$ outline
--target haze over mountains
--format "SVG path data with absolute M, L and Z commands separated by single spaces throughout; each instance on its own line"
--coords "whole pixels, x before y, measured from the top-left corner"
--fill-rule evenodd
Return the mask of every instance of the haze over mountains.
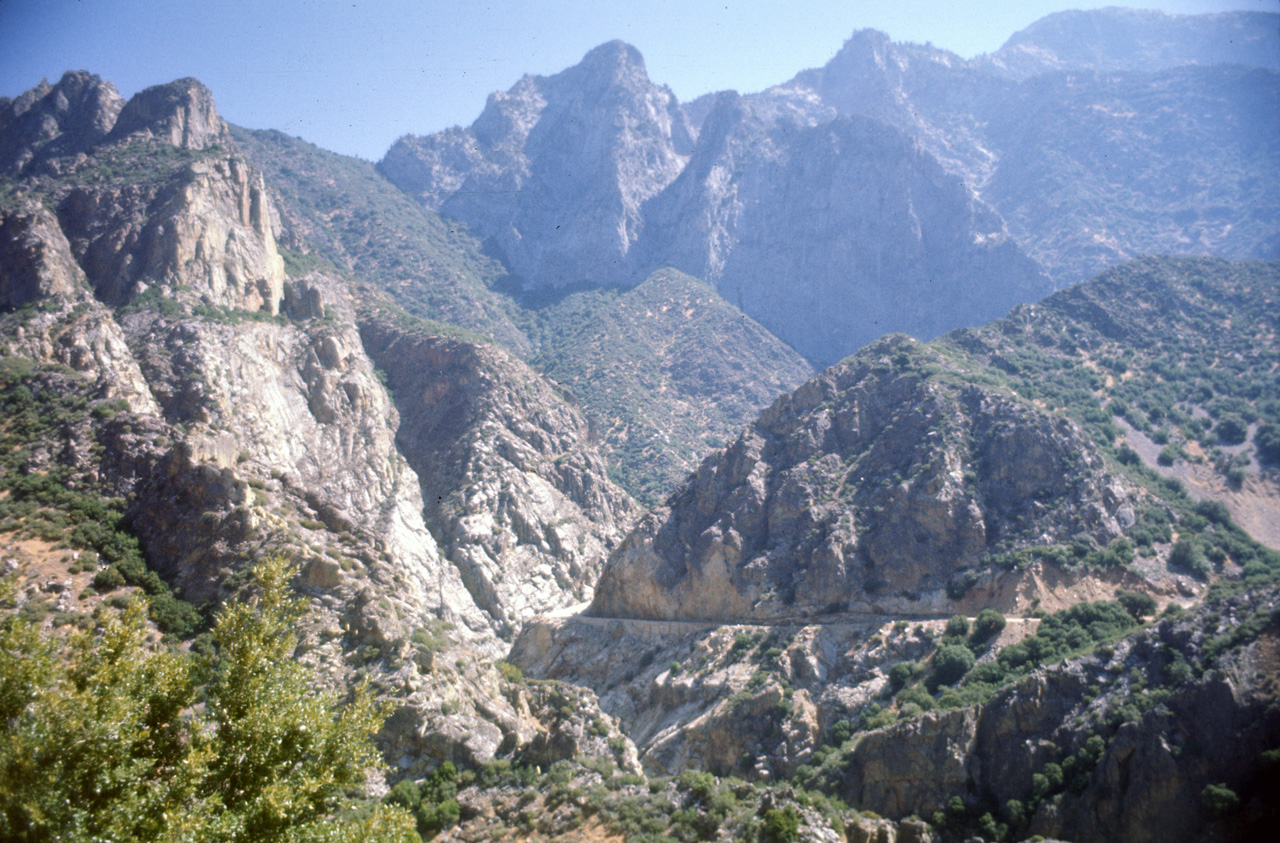
M 254 561 L 284 554 L 311 604 L 297 624 L 294 658 L 335 694 L 366 686 L 390 707 L 377 739 L 391 804 L 409 809 L 421 835 L 453 839 L 801 840 L 1236 839 L 1275 827 L 1280 749 L 1280 261 L 1280 15 L 1172 16 L 1114 9 L 1051 15 L 974 61 L 860 30 L 830 62 L 756 94 L 721 92 L 686 104 L 648 77 L 640 53 L 620 41 L 593 48 L 575 67 L 495 93 L 473 126 L 400 139 L 376 166 L 277 133 L 228 126 L 200 81 L 183 78 L 125 98 L 84 70 L 0 103 L 0 541 L 12 585 L 0 633 L 58 639 L 63 626 L 97 632 L 137 599 L 163 642 L 207 657 L 213 608 L 250 592 Z M 0 673 L 22 703 L 0 725 L 0 778 L 37 750 L 9 751 L 40 730 L 41 687 L 5 655 Z M 46 798 L 17 780 L 0 794 L 0 837 L 31 839 L 50 825 L 27 800 Z M 315 804 L 337 823 L 371 807 L 334 790 Z M 125 799 L 112 790 L 83 821 L 98 836 Z M 138 769 L 168 776 L 139 720 Z M 86 764 L 75 752 L 40 764 Z
M 578 66 L 551 77 L 527 77 L 505 93 L 494 94 L 472 128 L 398 140 L 378 168 L 426 206 L 464 221 L 493 244 L 525 290 L 596 284 L 629 286 L 664 264 L 710 281 L 728 299 L 820 366 L 834 362 L 881 334 L 903 330 L 925 340 L 959 325 L 979 323 L 1127 258 L 1149 252 L 1276 258 L 1278 128 L 1274 22 L 1269 15 L 1223 15 L 1190 29 L 1177 17 L 1115 9 L 1053 16 L 1015 37 L 999 52 L 970 61 L 931 47 L 895 44 L 873 30 L 858 31 L 826 66 L 755 95 L 709 95 L 682 109 L 669 91 L 650 81 L 636 50 L 617 42 L 594 49 Z M 1094 36 L 1127 28 L 1143 30 L 1142 50 Z M 1236 62 L 1256 62 L 1252 67 L 1215 63 L 1228 42 Z M 837 296 L 847 307 L 826 307 Z

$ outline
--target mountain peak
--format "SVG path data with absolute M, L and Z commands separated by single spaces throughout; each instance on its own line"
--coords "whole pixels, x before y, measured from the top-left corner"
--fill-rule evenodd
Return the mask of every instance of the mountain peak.
M 93 146 L 110 132 L 124 103 L 114 86 L 83 70 L 66 72 L 54 86 L 44 79 L 35 87 L 0 107 L 0 170 L 16 172 L 50 157 L 83 151 Z
M 578 66 L 585 69 L 607 72 L 636 71 L 647 76 L 644 59 L 638 49 L 624 41 L 615 39 L 600 45 L 587 52 Z
M 147 88 L 131 98 L 121 111 L 112 134 L 112 140 L 134 135 L 144 135 L 184 149 L 198 150 L 229 141 L 229 129 L 218 114 L 211 92 L 195 78 L 184 78 L 165 84 Z

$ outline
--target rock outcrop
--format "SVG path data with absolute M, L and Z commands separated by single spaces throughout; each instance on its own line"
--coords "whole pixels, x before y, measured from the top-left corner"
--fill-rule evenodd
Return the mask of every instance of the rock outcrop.
M 88 293 L 88 287 L 83 273 L 72 256 L 70 247 L 54 216 L 36 202 L 0 209 L 0 309 L 14 309 L 51 297 L 74 298 L 77 293 Z
M 445 554 L 500 637 L 511 638 L 526 618 L 590 599 L 604 557 L 620 540 L 636 516 L 634 502 L 610 481 L 584 418 L 549 381 L 497 347 L 404 333 L 384 324 L 367 323 L 362 330 L 363 343 L 375 364 L 385 372 L 403 418 L 396 435 L 397 445 L 419 477 L 427 516 Z
M 17 219 L 6 223 L 6 248 L 17 249 L 6 263 L 6 272 L 41 276 L 33 289 L 51 285 L 66 290 L 65 271 L 50 268 L 65 262 L 57 253 L 67 246 L 101 300 L 118 307 L 143 292 L 229 309 L 277 313 L 283 295 L 284 265 L 276 249 L 270 205 L 261 176 L 228 146 L 231 137 L 206 88 L 192 79 L 146 89 L 124 104 L 111 86 L 85 73 L 69 73 L 54 87 L 43 85 L 10 103 L 0 124 L 0 149 L 12 149 L 11 175 L 35 168 L 23 189 L 37 191 L 44 206 L 56 210 L 59 232 L 40 237 L 49 256 L 37 259 L 30 246 L 18 246 Z M 44 221 L 34 196 L 4 203 L 22 210 L 5 211 L 5 216 Z M 11 303 L 31 300 L 31 291 L 7 296 Z
M 1134 522 L 1126 484 L 1104 472 L 1102 459 L 1071 423 L 982 387 L 949 385 L 947 360 L 902 336 L 877 343 L 780 399 L 730 447 L 706 460 L 664 507 L 653 510 L 609 559 L 590 612 L 603 617 L 740 621 L 804 617 L 848 611 L 914 614 L 945 612 L 958 583 L 976 580 L 979 567 L 994 550 L 1067 541 L 1081 531 L 1104 545 Z
M 278 312 L 283 295 L 284 270 L 270 225 L 269 201 L 261 177 L 236 155 L 208 157 L 179 167 L 171 179 L 149 188 L 131 184 L 75 187 L 58 204 L 58 217 L 76 256 L 94 282 L 96 296 L 109 304 L 120 305 L 151 289 L 163 296 L 188 298 L 204 304 L 236 310 Z
M 145 89 L 129 100 L 120 111 L 108 140 L 114 142 L 132 140 L 157 141 L 180 149 L 201 150 L 228 143 L 230 139 L 229 129 L 217 112 L 211 92 L 196 79 L 187 78 Z

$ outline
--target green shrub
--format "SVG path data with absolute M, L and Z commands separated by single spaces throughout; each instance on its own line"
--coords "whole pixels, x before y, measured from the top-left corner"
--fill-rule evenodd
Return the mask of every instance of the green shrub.
M 961 615 L 955 615 L 949 619 L 945 627 L 944 635 L 950 637 L 963 638 L 967 636 L 970 628 L 968 619 Z
M 1140 621 L 1145 617 L 1155 614 L 1157 607 L 1155 599 L 1148 594 L 1119 590 L 1116 594 L 1116 599 L 1136 621 Z
M 1236 413 L 1224 413 L 1219 419 L 1214 429 L 1220 441 L 1227 445 L 1238 445 L 1244 442 L 1248 433 L 1248 423 Z
M 765 812 L 761 838 L 762 843 L 793 843 L 800 839 L 799 830 L 800 818 L 795 806 L 788 805 L 782 808 L 769 809 Z
M 519 667 L 504 660 L 496 663 L 497 668 L 503 679 L 514 684 L 523 684 L 524 680 L 522 671 Z
M 971 637 L 974 642 L 984 642 L 999 634 L 1006 627 L 1006 618 L 999 612 L 992 609 L 983 609 L 977 616 L 974 623 Z
M 1167 467 L 1171 466 L 1178 460 L 1185 456 L 1181 448 L 1173 442 L 1163 447 L 1157 456 L 1157 461 L 1159 465 Z
M 912 678 L 916 673 L 918 669 L 917 663 L 913 662 L 899 662 L 891 667 L 888 675 L 891 691 L 895 693 L 903 688 Z
M 1260 424 L 1255 434 L 1254 441 L 1259 461 L 1271 464 L 1280 464 L 1280 425 L 1272 424 Z
M 951 685 L 959 681 L 974 665 L 976 660 L 973 652 L 966 647 L 959 645 L 949 645 L 940 648 L 935 655 L 933 661 L 933 671 L 930 678 L 935 687 L 939 685 Z
M 1184 535 L 1178 539 L 1171 550 L 1168 560 L 1169 567 L 1186 570 L 1200 579 L 1206 579 L 1210 572 L 1210 566 L 1199 541 L 1194 536 Z
M 935 708 L 935 701 L 926 688 L 918 684 L 907 688 L 900 692 L 895 698 L 901 708 L 913 705 L 921 711 L 927 711 Z
M 1219 818 L 1231 813 L 1239 807 L 1240 800 L 1237 794 L 1224 783 L 1206 785 L 1201 792 L 1201 804 L 1207 814 L 1214 818 Z

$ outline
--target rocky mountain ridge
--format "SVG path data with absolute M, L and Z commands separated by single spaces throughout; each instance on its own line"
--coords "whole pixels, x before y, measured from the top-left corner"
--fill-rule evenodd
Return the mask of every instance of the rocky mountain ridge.
M 468 130 L 457 129 L 429 138 L 401 137 L 378 166 L 387 177 L 433 209 L 470 223 L 481 236 L 493 238 L 511 271 L 529 288 L 562 288 L 614 277 L 644 225 L 643 203 L 675 179 L 692 148 L 694 133 L 673 93 L 649 82 L 639 51 L 617 40 L 591 50 L 579 64 L 551 77 L 526 76 L 509 91 L 491 95 L 483 113 Z
M 379 167 L 394 184 L 490 237 L 526 289 L 559 288 L 566 282 L 630 286 L 664 264 L 712 282 L 722 294 L 820 366 L 835 362 L 881 334 L 903 330 L 922 339 L 994 318 L 1017 302 L 1028 302 L 1145 251 L 1275 258 L 1277 213 L 1262 186 L 1278 164 L 1274 118 L 1275 57 L 1268 50 L 1274 19 L 1246 14 L 1213 16 L 1202 21 L 1110 10 L 1055 17 L 1016 35 L 997 53 L 969 61 L 927 45 L 896 44 L 874 30 L 856 32 L 828 64 L 759 94 L 704 96 L 681 122 L 673 96 L 656 94 L 634 49 L 614 43 L 590 52 L 581 64 L 545 81 L 529 77 L 492 101 L 472 128 L 398 140 Z M 567 166 L 584 133 L 607 133 L 594 144 L 616 160 L 645 161 L 642 169 Z M 518 157 L 473 159 L 444 152 L 468 144 L 520 150 Z M 608 104 L 609 114 L 577 113 L 571 127 L 560 119 L 577 96 Z M 631 199 L 603 201 L 577 183 L 599 171 L 596 190 Z M 1133 37 L 1088 40 L 1081 32 L 1132 31 Z M 546 211 L 528 219 L 507 206 L 513 201 Z M 1238 35 L 1241 47 L 1227 54 L 1214 45 Z M 825 306 L 836 297 L 856 303 L 848 312 Z
M 422 207 L 380 177 L 369 164 L 322 151 L 275 133 L 235 131 L 247 156 L 268 173 L 280 207 L 281 236 L 300 267 L 326 262 L 369 284 L 368 296 L 435 323 L 431 330 L 465 337 L 473 343 L 487 337 L 569 388 L 594 427 L 613 478 L 645 504 L 656 502 L 709 450 L 727 440 L 778 394 L 813 373 L 811 367 L 787 346 L 700 281 L 674 272 L 657 272 L 630 290 L 564 289 L 539 298 L 513 294 L 511 277 L 466 227 Z
M 653 510 L 609 559 L 590 613 L 605 617 L 746 621 L 852 612 L 903 615 L 947 613 L 956 592 L 979 577 L 985 558 L 1034 544 L 1059 544 L 1081 533 L 1104 547 L 1136 522 L 1133 496 L 1124 480 L 1106 474 L 1102 457 L 1072 425 L 976 385 L 949 388 L 946 361 L 900 336 L 876 343 L 776 402 L 755 425 L 721 453 L 709 458 L 663 508 Z

